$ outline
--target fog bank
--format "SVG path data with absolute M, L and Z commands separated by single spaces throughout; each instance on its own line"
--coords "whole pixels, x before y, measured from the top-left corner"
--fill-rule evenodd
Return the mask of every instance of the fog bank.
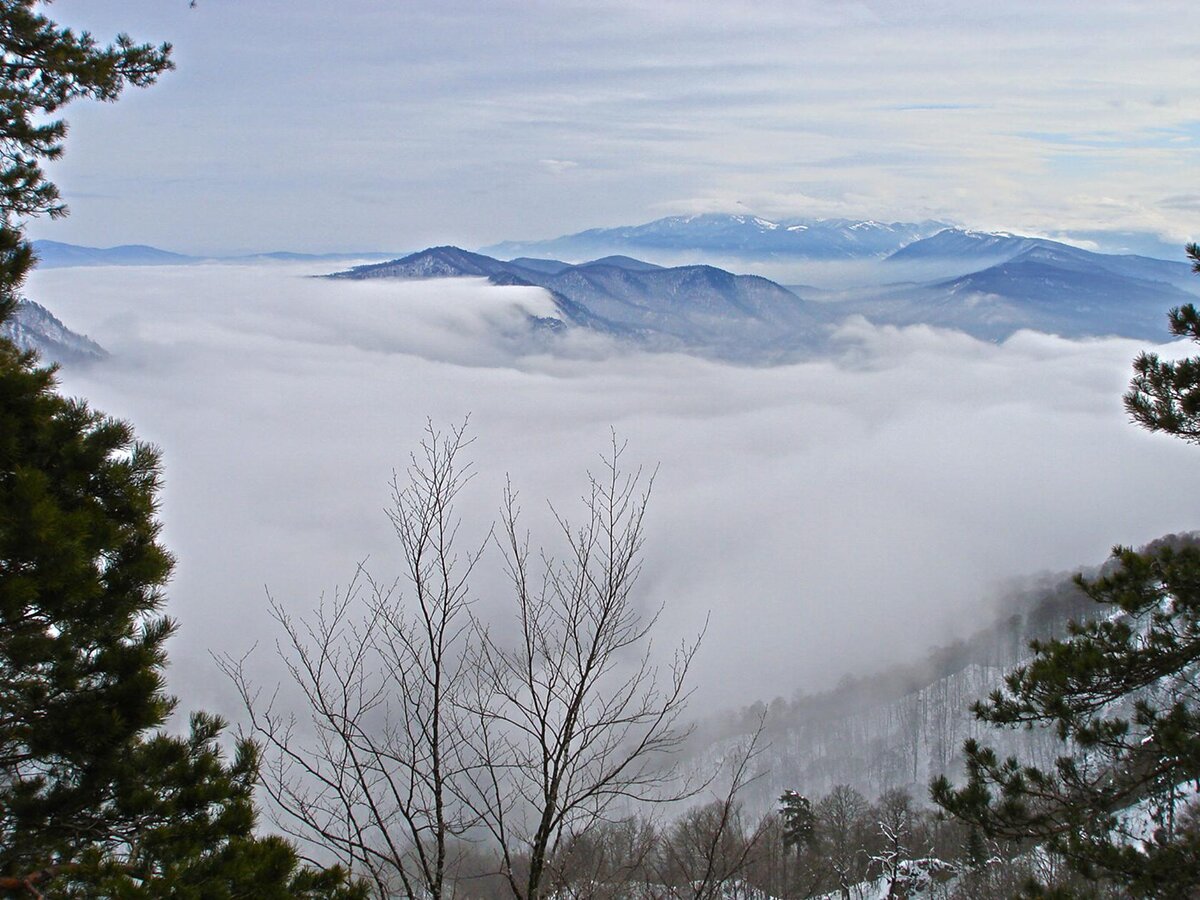
M 111 351 L 105 364 L 62 373 L 63 389 L 134 423 L 140 436 L 161 446 L 165 463 L 164 537 L 179 560 L 168 607 L 182 627 L 170 646 L 170 685 L 186 705 L 233 711 L 232 694 L 207 655 L 274 643 L 264 588 L 297 612 L 349 579 L 362 558 L 382 578 L 400 573 L 384 508 L 393 468 L 403 468 L 428 419 L 449 426 L 470 415 L 478 476 L 463 499 L 466 534 L 482 535 L 498 509 L 503 478 L 510 473 L 536 526 L 548 497 L 569 513 L 613 428 L 629 443 L 628 460 L 660 467 L 650 510 L 642 594 L 648 609 L 664 603 L 663 646 L 712 620 L 696 670 L 699 710 L 828 686 L 844 674 L 923 654 L 928 646 L 974 628 L 992 585 L 1009 576 L 1099 562 L 1113 543 L 1134 543 L 1199 526 L 1194 499 L 1179 489 L 1179 474 L 1200 464 L 1200 451 L 1169 438 L 1145 434 L 1127 423 L 1119 402 L 1138 343 L 1121 340 L 1070 341 L 1024 332 L 999 346 L 928 328 L 877 328 L 859 319 L 843 327 L 831 358 L 772 368 L 743 368 L 680 355 L 634 353 L 585 334 L 572 337 L 551 355 L 525 336 L 525 314 L 546 315 L 552 307 L 538 289 L 489 287 L 476 280 L 358 284 L 305 279 L 308 267 L 277 265 L 53 270 L 34 274 L 27 294 Z M 504 610 L 506 595 L 485 570 L 475 591 L 484 610 Z

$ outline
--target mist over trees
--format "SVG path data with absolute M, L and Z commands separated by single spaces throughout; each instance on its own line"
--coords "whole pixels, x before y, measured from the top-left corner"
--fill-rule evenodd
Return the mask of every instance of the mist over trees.
M 1081 877 L 1101 880 L 1135 897 L 1190 897 L 1200 882 L 1200 796 L 1200 698 L 1196 694 L 1200 667 L 1200 548 L 1166 546 L 1142 554 L 1119 546 L 1112 551 L 1116 570 L 1098 579 L 1077 578 L 1078 585 L 1099 608 L 1094 620 L 1071 625 L 1067 638 L 1033 642 L 1033 660 L 1009 673 L 1002 688 L 972 708 L 978 720 L 1000 727 L 1050 726 L 1062 744 L 1062 753 L 1049 768 L 999 756 L 992 748 L 973 740 L 966 743 L 967 785 L 956 790 L 944 776 L 932 784 L 933 797 L 943 808 L 990 836 L 1035 843 L 1064 859 Z M 1200 357 L 1171 362 L 1145 352 L 1137 358 L 1125 406 L 1136 424 L 1195 442 L 1200 438 L 1195 422 L 1200 408 Z M 1170 312 L 1173 333 L 1200 342 L 1200 313 L 1191 305 Z M 1200 247 L 1193 243 L 1186 248 L 1200 275 Z M 1031 892 L 1045 887 L 1033 881 Z
M 282 711 L 253 684 L 240 659 L 222 662 L 246 706 L 253 734 L 268 751 L 267 788 L 288 833 L 332 854 L 371 881 L 378 896 L 439 897 L 459 890 L 467 847 L 473 864 L 500 878 L 516 900 L 530 900 L 556 892 L 569 882 L 584 833 L 631 804 L 678 801 L 697 792 L 671 765 L 690 730 L 681 721 L 690 691 L 686 678 L 697 644 L 683 644 L 664 668 L 651 653 L 651 634 L 659 615 L 641 610 L 635 594 L 652 478 L 623 466 L 624 447 L 615 437 L 598 474 L 589 476 L 579 522 L 554 511 L 562 553 L 530 548 L 515 489 L 506 488 L 500 525 L 480 546 L 459 547 L 456 497 L 471 478 L 466 425 L 444 432 L 431 425 L 403 480 L 395 479 L 389 516 L 401 549 L 405 584 L 381 585 L 364 572 L 307 620 L 295 620 L 277 603 L 274 610 L 286 636 L 280 655 L 307 708 Z M 513 636 L 500 636 L 473 611 L 470 575 L 491 542 L 500 551 L 515 610 Z M 752 748 L 747 748 L 732 782 L 741 787 Z

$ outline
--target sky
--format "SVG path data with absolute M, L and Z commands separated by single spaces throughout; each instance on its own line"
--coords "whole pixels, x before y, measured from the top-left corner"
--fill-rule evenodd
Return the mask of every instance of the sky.
M 250 670 L 268 688 L 281 677 L 273 647 L 280 633 L 268 615 L 267 594 L 301 617 L 351 582 L 359 562 L 383 584 L 402 574 L 398 549 L 385 514 L 393 471 L 403 472 L 428 420 L 443 429 L 469 419 L 476 476 L 461 498 L 464 544 L 480 541 L 496 518 L 506 477 L 518 491 L 533 546 L 560 553 L 547 504 L 577 519 L 588 470 L 596 471 L 613 432 L 628 443 L 626 462 L 658 471 L 647 517 L 644 572 L 634 601 L 649 615 L 662 606 L 656 654 L 708 627 L 694 671 L 696 714 L 829 687 L 846 674 L 874 672 L 891 661 L 922 659 L 930 648 L 1005 615 L 1000 599 L 1010 579 L 1101 563 L 1114 543 L 1134 545 L 1197 526 L 1194 494 L 1178 489 L 1196 465 L 1196 447 L 1130 426 L 1119 404 L 1139 342 L 1115 339 L 1072 341 L 1026 331 L 998 345 L 924 327 L 897 329 L 854 320 L 842 327 L 829 355 L 779 367 L 737 366 L 679 354 L 638 352 L 581 330 L 549 350 L 523 338 L 526 313 L 546 314 L 548 299 L 536 288 L 490 286 L 475 280 L 349 282 L 304 278 L 312 267 L 262 264 L 35 270 L 28 292 L 112 353 L 102 364 L 62 370 L 63 390 L 134 423 L 138 435 L 163 450 L 163 540 L 179 559 L 166 606 L 181 628 L 169 646 L 169 685 L 187 708 L 206 708 L 239 719 L 232 687 L 217 673 L 212 654 L 251 655 Z M 491 550 L 472 584 L 477 613 L 501 629 L 512 620 L 513 601 Z
M 50 168 L 73 212 L 67 220 L 34 223 L 32 236 L 92 246 L 144 243 L 183 252 L 410 250 L 446 242 L 472 247 L 703 211 L 892 220 L 944 219 L 975 227 L 1063 237 L 1111 231 L 1153 234 L 1172 247 L 1195 237 L 1200 201 L 1194 181 L 1200 166 L 1200 35 L 1189 3 L 1049 0 L 1007 2 L 766 0 L 755 2 L 583 0 L 341 0 L 146 0 L 56 0 L 51 14 L 106 39 L 122 29 L 140 40 L 173 42 L 178 69 L 149 90 L 129 93 L 115 105 L 72 105 L 67 156 Z

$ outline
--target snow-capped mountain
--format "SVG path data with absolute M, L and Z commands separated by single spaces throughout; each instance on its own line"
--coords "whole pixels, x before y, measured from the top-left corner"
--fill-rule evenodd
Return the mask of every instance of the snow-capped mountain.
M 1049 245 L 1066 246 L 1048 240 L 1000 232 L 987 232 L 956 228 L 946 228 L 933 235 L 917 240 L 891 253 L 887 258 L 889 262 L 918 262 L 948 260 L 962 261 L 967 260 L 981 264 L 988 264 L 1014 257 L 1020 253 L 1038 246 Z
M 743 258 L 749 260 L 792 259 L 836 260 L 879 258 L 948 227 L 943 222 L 893 223 L 839 219 L 789 219 L 777 222 L 751 215 L 701 214 L 668 217 L 640 225 L 593 229 L 548 240 L 506 242 L 483 248 L 482 252 L 506 258 L 514 256 L 551 256 L 577 260 L 618 253 L 654 258 L 655 254 L 674 256 L 691 253 L 702 256 Z
M 911 243 L 889 255 L 885 261 L 889 263 L 927 263 L 950 262 L 974 271 L 1012 259 L 1037 249 L 1049 251 L 1094 265 L 1098 263 L 1131 276 L 1165 280 L 1175 283 L 1187 279 L 1191 267 L 1183 261 L 1182 247 L 1176 260 L 1138 255 L 1089 251 L 1077 246 L 1045 238 L 1032 237 L 1002 232 L 987 232 L 956 228 L 947 228 L 931 236 Z

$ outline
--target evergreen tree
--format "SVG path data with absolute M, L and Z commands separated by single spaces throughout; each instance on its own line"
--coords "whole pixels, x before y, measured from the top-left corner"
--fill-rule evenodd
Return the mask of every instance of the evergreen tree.
M 1008 675 L 1004 688 L 973 708 L 977 719 L 998 726 L 1052 727 L 1064 744 L 1064 753 L 1049 771 L 1005 758 L 973 740 L 964 744 L 968 783 L 956 791 L 944 777 L 931 785 L 935 802 L 987 835 L 1035 842 L 1060 855 L 1084 877 L 1103 881 L 1131 896 L 1173 898 L 1195 896 L 1200 882 L 1200 597 L 1200 548 L 1168 545 L 1142 553 L 1117 547 L 1110 573 L 1094 581 L 1075 579 L 1099 609 L 1091 622 L 1072 624 L 1066 639 L 1032 643 L 1033 659 Z M 1200 357 L 1169 363 L 1152 354 L 1140 355 L 1125 403 L 1134 420 L 1145 427 L 1200 442 Z M 1191 305 L 1170 312 L 1173 332 L 1200 341 L 1200 314 Z M 1200 274 L 1200 247 L 1192 243 L 1187 249 Z M 1040 896 L 1044 886 L 1032 885 L 1030 891 Z M 1074 896 L 1065 889 L 1053 896 Z
M 1141 353 L 1134 363 L 1134 374 L 1129 392 L 1124 397 L 1125 406 L 1134 421 L 1151 431 L 1160 431 L 1175 435 L 1191 442 L 1200 442 L 1200 358 L 1192 357 L 1177 361 L 1164 361 L 1156 353 Z M 1192 304 L 1171 311 L 1168 317 L 1172 334 L 1200 342 L 1200 314 Z M 1200 244 L 1192 243 L 1185 249 L 1193 264 L 1193 271 L 1200 275 Z
M 795 848 L 798 855 L 803 848 L 812 844 L 815 839 L 814 828 L 814 816 L 810 799 L 793 790 L 785 790 L 779 800 L 780 805 L 779 814 L 783 823 L 783 842 L 785 848 Z
M 232 764 L 224 761 L 218 745 L 222 723 L 211 717 L 195 716 L 188 738 L 155 733 L 174 705 L 163 689 L 164 643 L 174 625 L 159 613 L 172 560 L 159 541 L 156 515 L 159 466 L 156 451 L 134 439 L 131 429 L 55 392 L 54 373 L 0 340 L 0 895 L 31 896 L 53 882 L 57 895 L 222 897 L 220 885 L 256 886 L 253 896 L 337 896 L 342 874 L 300 871 L 294 849 L 278 839 L 255 839 L 251 791 L 258 761 L 252 744 L 239 743 Z
M 186 738 L 160 730 L 175 703 L 164 692 L 165 641 L 175 626 L 160 612 L 173 559 L 160 543 L 156 511 L 160 472 L 157 452 L 135 439 L 130 427 L 57 394 L 54 372 L 0 338 L 0 897 L 226 898 L 351 898 L 363 896 L 362 889 L 347 885 L 344 871 L 305 868 L 291 845 L 278 838 L 256 836 L 252 790 L 257 774 L 256 748 L 239 741 L 229 762 L 221 749 L 222 721 L 197 714 Z M 0 108 L 0 321 L 12 310 L 33 257 L 21 230 L 25 216 L 64 213 L 56 188 L 46 180 L 38 161 L 61 155 L 65 123 L 46 118 L 75 97 L 114 100 L 126 84 L 147 85 L 170 66 L 168 46 L 136 45 L 124 35 L 106 48 L 37 14 L 34 0 L 0 0 Z

